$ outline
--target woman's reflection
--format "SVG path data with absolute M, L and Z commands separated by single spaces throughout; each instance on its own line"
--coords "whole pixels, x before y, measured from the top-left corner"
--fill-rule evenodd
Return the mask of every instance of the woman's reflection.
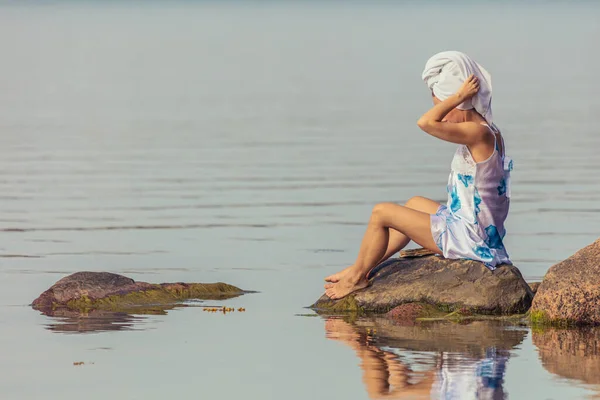
M 369 329 L 356 327 L 339 318 L 329 317 L 325 324 L 327 338 L 342 342 L 352 348 L 360 360 L 360 365 L 363 371 L 363 381 L 371 399 L 505 399 L 503 386 L 504 374 L 509 355 L 509 351 L 490 347 L 482 350 L 481 356 L 476 357 L 458 352 L 431 349 L 424 351 L 416 345 L 415 349 L 407 348 L 403 349 L 375 344 L 377 335 L 370 334 Z M 428 328 L 422 328 L 425 336 L 430 337 L 431 333 Z

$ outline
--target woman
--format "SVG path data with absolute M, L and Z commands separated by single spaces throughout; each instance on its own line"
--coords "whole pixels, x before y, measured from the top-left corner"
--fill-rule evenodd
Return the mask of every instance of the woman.
M 344 270 L 326 278 L 326 295 L 332 299 L 339 299 L 368 285 L 367 275 L 375 266 L 384 261 L 403 248 L 412 240 L 421 246 L 447 258 L 458 259 L 463 258 L 481 261 L 492 270 L 499 264 L 511 263 L 503 243 L 505 232 L 504 223 L 508 214 L 510 199 L 510 172 L 513 163 L 505 154 L 503 138 L 493 122 L 491 107 L 491 78 L 488 72 L 462 52 L 450 51 L 436 54 L 428 60 L 422 76 L 432 93 L 434 106 L 416 122 L 421 130 L 444 141 L 460 144 L 453 158 L 447 187 L 448 201 L 446 206 L 424 197 L 413 197 L 403 206 L 390 203 L 377 204 L 374 208 L 355 263 Z

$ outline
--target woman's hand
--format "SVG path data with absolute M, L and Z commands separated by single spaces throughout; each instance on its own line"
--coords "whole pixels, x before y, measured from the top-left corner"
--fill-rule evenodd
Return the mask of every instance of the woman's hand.
M 472 73 L 465 81 L 458 91 L 457 90 L 457 95 L 462 99 L 466 100 L 471 98 L 478 92 L 479 88 L 479 81 L 477 77 Z

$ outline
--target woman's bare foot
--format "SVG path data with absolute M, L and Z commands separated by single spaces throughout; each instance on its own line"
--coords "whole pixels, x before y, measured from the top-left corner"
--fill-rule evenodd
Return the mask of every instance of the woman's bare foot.
M 336 283 L 326 285 L 327 287 L 325 294 L 331 299 L 334 300 L 340 299 L 354 292 L 367 287 L 369 283 L 367 278 L 363 275 L 356 275 L 352 273 L 347 273 Z
M 348 271 L 352 269 L 353 266 L 350 266 L 341 271 L 331 275 L 325 278 L 325 281 L 334 283 L 339 282 L 342 277 L 347 274 Z

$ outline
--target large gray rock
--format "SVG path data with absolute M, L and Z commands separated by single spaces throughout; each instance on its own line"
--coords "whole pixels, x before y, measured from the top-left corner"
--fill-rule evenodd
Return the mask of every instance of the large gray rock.
M 479 314 L 506 315 L 524 313 L 530 308 L 533 294 L 517 267 L 510 265 L 502 265 L 492 272 L 480 262 L 468 260 L 450 260 L 435 256 L 427 256 L 416 258 L 401 258 L 388 261 L 373 269 L 370 286 L 338 301 L 333 301 L 324 295 L 310 307 L 323 311 L 367 311 L 384 313 L 399 305 L 407 303 L 427 303 L 448 311 L 461 310 Z
M 531 311 L 532 323 L 547 323 L 561 325 L 600 325 L 600 238 L 593 243 L 577 252 L 567 259 L 551 267 L 546 274 L 541 285 L 538 289 L 533 302 Z

